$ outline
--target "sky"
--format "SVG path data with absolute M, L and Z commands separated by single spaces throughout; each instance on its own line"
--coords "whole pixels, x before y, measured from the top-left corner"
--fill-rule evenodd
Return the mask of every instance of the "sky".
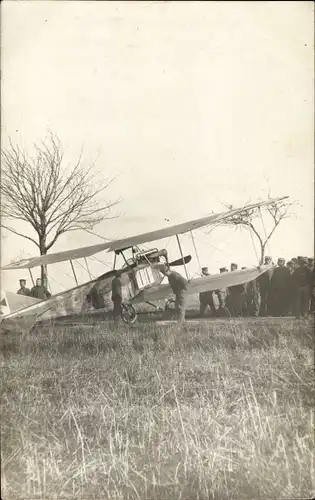
M 93 230 L 104 238 L 117 239 L 203 216 L 215 211 L 222 211 L 224 202 L 240 207 L 247 202 L 286 195 L 298 203 L 293 217 L 280 224 L 267 250 L 275 259 L 280 255 L 288 259 L 297 254 L 313 255 L 314 131 L 314 35 L 313 2 L 158 2 L 6 1 L 2 2 L 2 103 L 2 147 L 7 147 L 9 138 L 31 150 L 33 143 L 44 138 L 49 129 L 59 136 L 69 162 L 73 161 L 82 147 L 86 164 L 96 159 L 101 178 L 115 179 L 106 192 L 107 200 L 122 199 L 114 214 L 120 216 L 101 223 Z M 214 273 L 223 265 L 236 261 L 241 266 L 257 265 L 257 256 L 249 233 L 224 227 L 207 234 L 207 229 L 198 231 L 195 236 L 201 263 Z M 31 242 L 2 230 L 1 264 L 38 254 L 37 249 Z M 84 232 L 65 234 L 50 251 L 56 251 L 102 242 L 101 238 Z M 74 284 L 69 263 L 63 263 L 49 268 L 50 283 L 53 293 Z M 102 253 L 88 263 L 93 275 L 101 274 L 112 265 L 113 255 Z M 2 287 L 15 292 L 20 276 L 29 279 L 27 270 L 20 272 L 7 271 L 2 273 Z M 171 257 L 178 257 L 174 239 L 156 243 L 161 247 L 167 246 Z M 187 235 L 182 238 L 185 253 L 193 253 L 191 238 Z M 82 262 L 75 267 L 80 280 L 89 279 Z M 26 224 L 14 225 L 18 231 L 32 235 Z M 195 274 L 198 269 L 195 257 L 189 267 L 189 273 Z

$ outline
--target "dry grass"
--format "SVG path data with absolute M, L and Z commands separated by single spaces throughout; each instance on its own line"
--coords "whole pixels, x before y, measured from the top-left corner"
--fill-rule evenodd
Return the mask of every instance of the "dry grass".
M 45 499 L 59 498 L 91 499 L 207 499 L 310 498 L 314 495 L 313 382 L 313 331 L 310 324 L 285 320 L 281 325 L 217 324 L 190 327 L 180 332 L 174 327 L 143 325 L 111 331 L 104 325 L 81 328 L 51 327 L 26 335 L 6 336 L 2 341 L 2 498 Z

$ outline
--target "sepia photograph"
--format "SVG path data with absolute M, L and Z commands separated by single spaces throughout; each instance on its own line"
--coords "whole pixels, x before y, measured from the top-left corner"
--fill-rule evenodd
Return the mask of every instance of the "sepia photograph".
M 309 1 L 157 1 L 3 0 L 1 7 L 1 173 L 0 185 L 1 257 L 0 349 L 1 361 L 1 499 L 10 500 L 290 500 L 315 498 L 314 377 L 314 323 L 315 301 L 314 256 L 314 3 Z

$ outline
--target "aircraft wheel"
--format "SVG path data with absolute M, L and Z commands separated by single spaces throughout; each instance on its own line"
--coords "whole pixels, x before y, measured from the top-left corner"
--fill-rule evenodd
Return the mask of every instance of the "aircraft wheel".
M 122 310 L 121 317 L 124 322 L 128 324 L 132 324 L 136 321 L 137 317 L 137 314 L 135 308 L 130 304 L 122 304 Z

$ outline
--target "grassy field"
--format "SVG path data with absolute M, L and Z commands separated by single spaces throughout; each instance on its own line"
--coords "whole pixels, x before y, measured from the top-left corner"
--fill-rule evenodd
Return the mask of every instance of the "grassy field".
M 314 470 L 313 361 L 313 331 L 311 323 L 286 319 L 278 323 L 211 323 L 200 325 L 190 325 L 179 331 L 176 326 L 140 324 L 115 330 L 104 324 L 72 328 L 68 326 L 48 327 L 31 334 L 2 336 L 2 392 L 1 425 L 2 495 L 3 499 L 128 499 L 214 499 L 218 500 L 272 498 L 311 498 L 315 492 Z

